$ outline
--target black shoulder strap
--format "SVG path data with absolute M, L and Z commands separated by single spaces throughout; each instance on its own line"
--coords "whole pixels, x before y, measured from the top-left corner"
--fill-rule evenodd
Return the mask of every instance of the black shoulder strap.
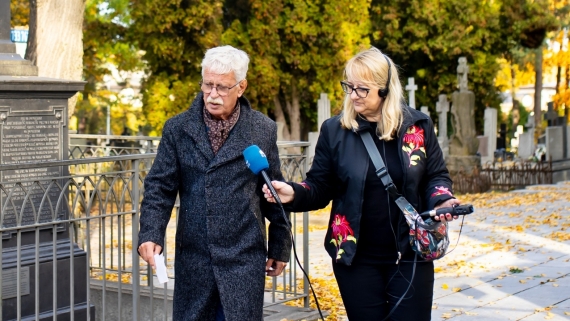
M 376 174 L 381 180 L 385 187 L 387 192 L 395 199 L 401 196 L 398 191 L 391 178 L 381 157 L 375 144 L 372 139 L 371 134 L 367 131 L 360 131 L 359 133 L 363 142 L 374 165 L 376 169 Z

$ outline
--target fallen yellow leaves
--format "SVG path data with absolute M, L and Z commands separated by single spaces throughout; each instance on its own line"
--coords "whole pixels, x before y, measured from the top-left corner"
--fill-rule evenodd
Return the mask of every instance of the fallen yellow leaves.
M 547 312 L 547 316 L 543 318 L 548 319 L 552 319 L 555 315 L 553 313 L 549 312 Z
M 329 314 L 326 318 L 326 321 L 335 321 L 346 315 L 344 307 L 337 284 L 335 279 L 311 278 L 311 282 L 319 301 L 319 303 L 321 310 L 329 312 Z M 286 302 L 285 304 L 291 306 L 304 307 L 303 299 Z M 310 307 L 316 310 L 316 305 L 312 293 L 309 294 L 310 300 Z M 302 279 L 299 279 L 299 284 L 302 284 Z
M 546 235 L 547 238 L 558 241 L 569 241 L 570 239 L 570 233 L 568 232 L 560 231 L 556 231 L 548 235 Z

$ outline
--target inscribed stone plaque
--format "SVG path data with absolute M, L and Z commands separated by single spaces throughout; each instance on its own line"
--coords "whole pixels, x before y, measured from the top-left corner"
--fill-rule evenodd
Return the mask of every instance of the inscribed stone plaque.
M 6 299 L 13 298 L 17 297 L 17 269 L 10 269 L 2 270 L 2 300 Z M 30 294 L 30 284 L 29 267 L 28 266 L 20 268 L 20 294 L 21 296 Z
M 62 145 L 65 135 L 67 117 L 65 113 L 65 106 L 49 106 L 42 109 L 32 105 L 31 108 L 16 108 L 0 106 L 0 164 L 6 165 L 10 164 L 39 163 L 64 159 L 64 149 Z M 0 199 L 4 213 L 4 219 L 2 223 L 4 227 L 24 226 L 32 224 L 53 221 L 52 215 L 62 216 L 64 212 L 55 208 L 61 191 L 59 188 L 53 188 L 53 183 L 51 179 L 63 176 L 62 169 L 58 167 L 41 167 L 39 168 L 7 170 L 0 173 L 0 181 L 4 183 L 5 192 L 0 193 Z M 47 191 L 48 197 L 44 198 L 45 191 L 51 183 L 52 187 Z

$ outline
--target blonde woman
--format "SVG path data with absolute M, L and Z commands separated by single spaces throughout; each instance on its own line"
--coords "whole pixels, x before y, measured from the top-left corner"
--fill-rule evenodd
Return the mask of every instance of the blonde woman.
M 345 307 L 350 321 L 379 320 L 430 320 L 433 294 L 434 271 L 433 262 L 427 262 L 417 257 L 410 244 L 409 228 L 403 215 L 375 173 L 375 168 L 359 135 L 360 131 L 369 131 L 377 148 L 397 189 L 419 212 L 460 204 L 452 195 L 452 183 L 429 117 L 405 105 L 397 69 L 391 60 L 378 49 L 372 48 L 358 54 L 348 61 L 341 84 L 346 95 L 343 112 L 323 123 L 315 151 L 313 165 L 302 183 L 271 182 L 282 200 L 291 211 L 308 211 L 323 208 L 333 201 L 328 231 L 324 243 L 326 249 L 332 259 L 332 265 Z M 442 221 L 454 220 L 450 213 L 435 218 Z M 268 201 L 275 202 L 265 185 L 263 191 Z

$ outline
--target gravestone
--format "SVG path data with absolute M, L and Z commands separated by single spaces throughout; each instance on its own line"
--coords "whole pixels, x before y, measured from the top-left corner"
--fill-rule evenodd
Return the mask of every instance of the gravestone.
M 488 148 L 488 137 L 483 135 L 477 136 L 478 140 L 479 140 L 478 153 L 481 157 L 482 164 L 483 163 L 484 163 L 488 160 L 484 159 L 489 155 Z
M 413 77 L 409 77 L 411 78 L 408 78 L 408 83 L 405 87 L 405 88 L 408 92 L 408 96 L 409 106 L 412 108 L 416 109 L 415 98 L 415 92 L 418 88 Z
M 426 106 L 422 106 L 420 109 L 420 111 L 429 117 L 431 117 L 429 110 L 430 109 Z
M 449 142 L 447 134 L 448 131 L 447 126 L 448 118 L 447 118 L 449 110 L 450 103 L 447 99 L 447 96 L 442 94 L 443 95 L 439 95 L 439 99 L 436 105 L 436 110 L 438 114 L 438 141 L 443 153 L 445 159 L 449 154 Z
M 318 132 L 308 132 L 308 138 L 310 145 L 308 148 L 308 160 L 309 164 L 312 164 L 312 160 L 315 153 L 315 149 L 319 134 L 322 123 L 326 120 L 330 118 L 331 114 L 330 105 L 330 101 L 326 93 L 321 93 L 320 98 L 317 102 L 317 109 L 318 113 L 317 117 L 318 121 Z
M 320 93 L 320 98 L 317 103 L 318 107 L 318 132 L 320 132 L 320 130 L 322 123 L 326 120 L 330 118 L 331 114 L 330 101 L 326 93 Z
M 459 86 L 459 90 L 452 94 L 452 105 L 451 109 L 453 133 L 450 139 L 449 148 L 449 156 L 445 159 L 450 172 L 455 173 L 461 170 L 468 174 L 472 173 L 476 169 L 480 170 L 481 166 L 481 157 L 476 155 L 478 150 L 479 140 L 477 139 L 474 116 L 475 110 L 475 96 L 473 92 L 469 91 L 467 79 L 469 68 L 465 57 L 460 57 L 457 69 Z
M 70 240 L 67 224 L 46 225 L 39 228 L 36 236 L 36 228 L 26 227 L 36 223 L 45 223 L 60 219 L 67 220 L 68 214 L 66 204 L 57 205 L 61 191 L 48 192 L 40 210 L 43 194 L 42 189 L 54 178 L 69 175 L 67 167 L 37 167 L 30 169 L 0 170 L 0 180 L 5 190 L 14 190 L 12 194 L 0 193 L 2 212 L 0 224 L 3 230 L 1 247 L 2 253 L 0 286 L 2 302 L 0 306 L 2 320 L 13 320 L 19 316 L 26 320 L 33 318 L 37 311 L 42 319 L 55 316 L 62 320 L 69 319 L 71 309 L 78 320 L 86 320 L 88 311 L 94 317 L 94 307 L 87 308 L 87 273 L 88 265 L 86 253 Z M 37 77 L 37 68 L 16 54 L 14 44 L 10 42 L 10 0 L 0 0 L 0 165 L 38 163 L 68 159 L 68 99 L 85 87 L 83 82 Z M 53 311 L 53 284 L 55 274 L 57 293 L 57 311 Z M 73 305 L 71 305 L 70 275 L 74 275 Z M 69 267 L 73 259 L 74 271 Z M 36 272 L 39 276 L 39 283 L 36 283 Z M 40 294 L 38 298 L 35 294 L 37 288 Z M 34 264 L 37 256 L 40 263 Z M 56 180 L 60 185 L 62 180 Z
M 494 156 L 493 156 L 496 149 L 497 135 L 497 109 L 493 108 L 487 107 L 484 113 L 484 135 L 479 137 L 480 146 L 479 146 L 478 150 L 481 156 L 482 163 L 491 162 L 493 161 Z M 481 145 L 482 142 L 484 146 Z M 481 137 L 485 137 L 484 139 Z
M 506 135 L 507 133 L 506 124 L 501 122 L 499 132 L 499 136 L 497 139 L 497 149 L 506 149 Z
M 546 154 L 547 160 L 550 159 L 553 161 L 555 161 L 564 159 L 564 150 L 562 145 L 563 139 L 564 131 L 562 126 L 551 126 L 546 128 Z
M 526 131 L 521 134 L 519 138 L 519 142 L 518 155 L 520 158 L 527 159 L 534 155 L 535 149 L 535 142 L 534 137 L 535 133 L 534 126 L 534 117 L 531 115 L 529 115 L 527 122 L 525 125 Z
M 519 140 L 518 155 L 520 158 L 527 159 L 534 155 L 535 148 L 534 139 L 534 128 L 531 128 L 525 132 L 521 134 L 520 133 Z
M 558 124 L 558 118 L 559 118 L 558 114 L 559 113 L 554 110 L 554 103 L 552 102 L 548 102 L 547 105 L 548 110 L 544 115 L 546 121 L 547 119 L 547 126 L 557 126 Z

